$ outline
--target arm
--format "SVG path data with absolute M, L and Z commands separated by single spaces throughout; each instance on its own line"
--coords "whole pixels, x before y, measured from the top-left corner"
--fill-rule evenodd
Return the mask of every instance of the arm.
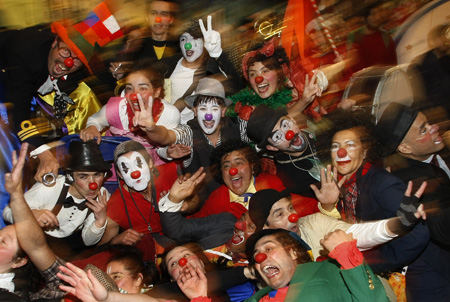
M 144 235 L 144 234 L 138 232 L 132 229 L 128 229 L 121 233 L 119 233 L 120 227 L 115 221 L 108 217 L 106 229 L 103 236 L 98 245 L 102 245 L 110 242 L 112 244 L 118 244 L 133 245 L 139 241 Z
M 106 117 L 106 105 L 105 105 L 96 113 L 90 116 L 87 121 L 86 128 L 80 131 L 80 139 L 84 141 L 87 141 L 92 139 L 97 138 L 97 143 L 99 144 L 101 140 L 101 133 L 100 133 L 104 128 L 109 127 L 109 124 Z
M 56 257 L 52 250 L 48 247 L 44 234 L 37 222 L 24 198 L 22 186 L 22 173 L 26 156 L 28 144 L 24 143 L 21 148 L 19 159 L 17 160 L 15 152 L 13 154 L 13 168 L 11 173 L 5 174 L 5 187 L 11 196 L 10 206 L 14 217 L 17 236 L 18 241 L 23 249 L 28 255 L 32 261 L 41 272 L 49 268 L 55 262 Z

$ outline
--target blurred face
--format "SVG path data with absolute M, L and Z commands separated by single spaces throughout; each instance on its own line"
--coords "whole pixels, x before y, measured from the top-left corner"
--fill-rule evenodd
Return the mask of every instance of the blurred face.
M 119 157 L 117 161 L 117 167 L 119 171 L 121 176 L 125 182 L 127 186 L 137 191 L 143 191 L 147 188 L 149 184 L 151 179 L 151 175 L 150 171 L 152 167 L 152 163 L 147 163 L 145 159 L 141 153 L 134 151 L 125 154 Z
M 250 85 L 255 92 L 263 99 L 269 98 L 271 96 L 276 92 L 278 84 L 277 79 L 278 81 L 278 76 L 276 70 L 271 70 L 265 66 L 260 62 L 256 62 L 248 68 L 248 74 Z
M 287 286 L 291 280 L 296 268 L 296 257 L 291 248 L 288 253 L 278 240 L 277 241 L 274 235 L 270 235 L 262 238 L 256 243 L 253 256 L 255 256 L 259 253 L 264 253 L 268 256 L 264 261 L 255 265 L 256 269 L 266 283 L 273 289 L 278 289 Z
M 237 195 L 241 195 L 245 193 L 250 185 L 253 177 L 253 167 L 246 158 L 245 155 L 238 151 L 234 151 L 229 153 L 222 157 L 221 166 L 222 176 L 225 184 L 233 193 Z M 235 175 L 230 175 L 228 171 L 232 168 L 236 168 L 239 172 Z
M 370 29 L 377 29 L 380 27 L 381 23 L 381 9 L 379 8 L 375 8 L 371 10 L 369 15 L 367 18 L 367 27 Z
M 172 24 L 173 20 L 170 13 L 170 3 L 165 1 L 153 1 L 150 5 L 148 20 L 153 35 L 166 35 L 169 28 L 170 24 Z
M 356 129 L 349 129 L 347 130 L 339 131 L 333 136 L 331 148 L 331 155 L 333 166 L 335 166 L 340 174 L 344 176 L 346 175 L 350 176 L 358 170 L 362 166 L 366 152 L 363 148 L 363 146 L 360 140 L 360 135 Z
M 73 182 L 69 190 L 72 195 L 77 198 L 86 198 L 95 199 L 97 196 L 102 186 L 104 179 L 104 172 L 89 172 L 73 171 Z M 88 187 L 92 183 L 96 183 L 96 189 L 92 190 Z
M 12 225 L 7 226 L 0 230 L 0 273 L 4 273 L 9 272 L 12 268 L 17 267 L 14 261 L 15 257 L 19 250 L 19 246 L 16 234 L 15 227 Z
M 142 283 L 143 279 L 142 274 L 138 274 L 137 278 L 133 279 L 130 273 L 125 267 L 123 263 L 116 261 L 108 263 L 106 272 L 115 282 L 119 288 L 128 292 L 129 293 L 139 293 L 143 285 Z
M 221 118 L 225 115 L 225 108 L 221 108 L 221 106 L 215 101 L 207 102 L 199 104 L 194 110 L 201 128 L 205 134 L 210 135 L 216 132 L 219 127 L 220 122 Z
M 239 218 L 238 223 L 242 226 L 242 230 L 235 227 L 233 237 L 230 243 L 231 251 L 238 253 L 245 253 L 245 248 L 246 240 L 255 232 L 256 228 L 250 217 L 247 211 Z
M 294 214 L 298 214 L 294 208 L 291 201 L 287 198 L 282 198 L 273 205 L 267 218 L 265 229 L 275 229 L 279 228 L 294 232 L 299 233 L 299 231 L 297 223 L 293 223 L 288 220 L 289 215 Z
M 268 143 L 279 150 L 291 152 L 302 152 L 306 149 L 308 145 L 308 141 L 305 135 L 299 128 L 294 120 L 288 116 L 282 116 L 278 121 L 272 131 L 268 139 Z M 294 135 L 290 140 L 286 138 L 286 134 L 288 131 L 292 131 Z
M 145 74 L 140 72 L 135 72 L 127 76 L 126 80 L 125 91 L 127 100 L 130 101 L 129 97 L 132 93 L 136 94 L 140 94 L 145 104 L 147 104 L 150 96 L 155 97 L 153 98 L 158 98 L 160 94 L 161 88 L 154 89 L 150 82 L 148 78 L 146 78 Z
M 80 69 L 84 65 L 68 47 L 64 42 L 56 40 L 52 43 L 52 47 L 49 53 L 48 62 L 48 70 L 50 75 L 55 78 L 60 78 L 67 75 L 72 73 Z M 69 57 L 73 58 L 73 63 L 74 63 L 72 67 L 67 67 L 64 63 L 65 59 Z
M 181 258 L 187 258 L 188 263 L 192 265 L 195 270 L 198 266 L 205 273 L 204 264 L 192 251 L 190 251 L 187 247 L 181 246 L 175 248 L 168 253 L 166 259 L 166 264 L 170 275 L 173 280 L 177 280 L 180 275 L 185 267 L 181 267 L 178 263 Z
M 439 127 L 436 125 L 430 125 L 427 121 L 427 119 L 423 113 L 419 112 L 419 113 L 408 132 L 399 148 L 404 144 L 408 146 L 411 153 L 410 155 L 413 159 L 420 160 L 424 160 L 433 154 L 443 149 L 444 147 L 442 138 L 439 134 Z
M 184 33 L 180 36 L 180 46 L 182 53 L 183 57 L 190 63 L 194 62 L 202 56 L 204 48 L 203 49 L 204 42 L 202 38 L 194 39 L 188 32 Z

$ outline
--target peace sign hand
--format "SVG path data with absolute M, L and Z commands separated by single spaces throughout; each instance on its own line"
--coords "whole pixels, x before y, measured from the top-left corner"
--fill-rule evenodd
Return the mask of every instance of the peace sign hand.
M 144 102 L 141 95 L 138 93 L 137 95 L 138 101 L 141 111 L 136 111 L 134 112 L 135 116 L 133 118 L 133 126 L 136 127 L 140 127 L 140 129 L 146 132 L 150 132 L 155 128 L 156 124 L 154 121 L 152 113 L 153 105 L 153 97 L 151 96 L 149 97 L 147 106 L 145 106 Z
M 221 37 L 220 33 L 212 29 L 212 17 L 208 15 L 207 20 L 207 30 L 205 29 L 202 18 L 201 20 L 200 18 L 199 21 L 200 28 L 202 32 L 204 40 L 204 47 L 212 58 L 218 58 L 222 54 L 221 41 Z

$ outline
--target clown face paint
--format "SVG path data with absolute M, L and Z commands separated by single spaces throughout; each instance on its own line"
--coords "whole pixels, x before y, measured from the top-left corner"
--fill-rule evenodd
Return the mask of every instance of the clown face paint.
M 303 152 L 308 145 L 308 141 L 306 136 L 299 128 L 295 121 L 288 116 L 282 116 L 276 124 L 273 129 L 271 134 L 268 139 L 268 143 L 280 150 L 288 152 Z M 292 131 L 293 135 L 292 139 L 287 139 L 286 135 L 288 131 Z
M 150 170 L 148 164 L 144 158 L 139 152 L 134 151 L 125 154 L 119 157 L 117 161 L 117 167 L 121 174 L 127 186 L 137 191 L 142 191 L 146 189 L 151 179 L 151 175 Z M 133 176 L 139 175 L 136 179 L 132 177 L 132 173 L 137 171 L 140 173 L 134 173 Z
M 364 149 L 360 139 L 360 134 L 354 129 L 350 129 L 337 132 L 332 139 L 331 152 L 331 156 L 333 165 L 341 175 L 346 176 L 346 175 L 350 176 L 358 170 L 363 164 L 366 151 Z M 347 152 L 338 152 L 342 147 Z
M 196 109 L 197 118 L 201 128 L 205 134 L 210 135 L 214 133 L 218 128 L 222 115 L 222 110 L 220 106 L 216 101 L 211 101 L 213 102 L 202 103 L 197 106 Z
M 197 60 L 202 54 L 204 49 L 203 46 L 204 43 L 202 38 L 195 39 L 188 33 L 183 33 L 180 38 L 180 46 L 182 53 L 183 57 L 190 63 L 191 63 Z

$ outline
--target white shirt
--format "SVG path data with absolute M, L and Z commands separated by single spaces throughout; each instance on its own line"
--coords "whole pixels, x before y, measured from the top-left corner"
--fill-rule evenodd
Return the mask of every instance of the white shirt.
M 445 162 L 440 155 L 436 154 L 431 156 L 422 162 L 427 163 L 431 163 L 433 156 L 436 156 L 436 158 L 440 168 L 443 169 L 450 179 L 450 170 L 446 164 Z
M 57 216 L 59 223 L 59 229 L 44 232 L 50 236 L 58 238 L 64 238 L 69 236 L 77 230 L 82 229 L 82 237 L 85 245 L 90 246 L 95 244 L 100 240 L 104 233 L 107 223 L 99 229 L 95 224 L 95 215 L 91 212 L 87 217 L 88 208 L 81 211 L 76 207 L 66 208 L 63 206 Z M 43 209 L 52 210 L 57 202 L 65 181 L 65 177 L 61 175 L 57 177 L 56 184 L 52 187 L 48 187 L 40 183 L 36 183 L 29 191 L 24 194 L 26 201 L 32 210 L 37 209 L 41 210 Z M 8 205 L 4 210 L 3 217 L 8 222 L 13 223 L 12 211 Z M 73 198 L 75 203 L 82 203 L 85 199 L 79 199 L 73 196 L 68 191 L 66 198 L 70 196 Z M 102 187 L 99 194 L 103 194 L 103 192 L 107 191 L 107 197 L 109 200 L 110 194 L 104 187 Z
M 182 57 L 178 62 L 175 68 L 170 77 L 171 85 L 171 103 L 173 104 L 179 99 L 183 97 L 183 96 L 192 84 L 193 83 L 193 79 L 196 69 L 187 68 L 182 65 Z M 194 118 L 194 113 L 190 108 L 185 108 L 181 113 L 181 124 L 186 124 L 190 120 Z
M 12 281 L 15 275 L 14 273 L 1 273 L 0 276 L 0 288 L 5 289 L 12 293 L 14 293 L 15 287 L 14 283 Z

